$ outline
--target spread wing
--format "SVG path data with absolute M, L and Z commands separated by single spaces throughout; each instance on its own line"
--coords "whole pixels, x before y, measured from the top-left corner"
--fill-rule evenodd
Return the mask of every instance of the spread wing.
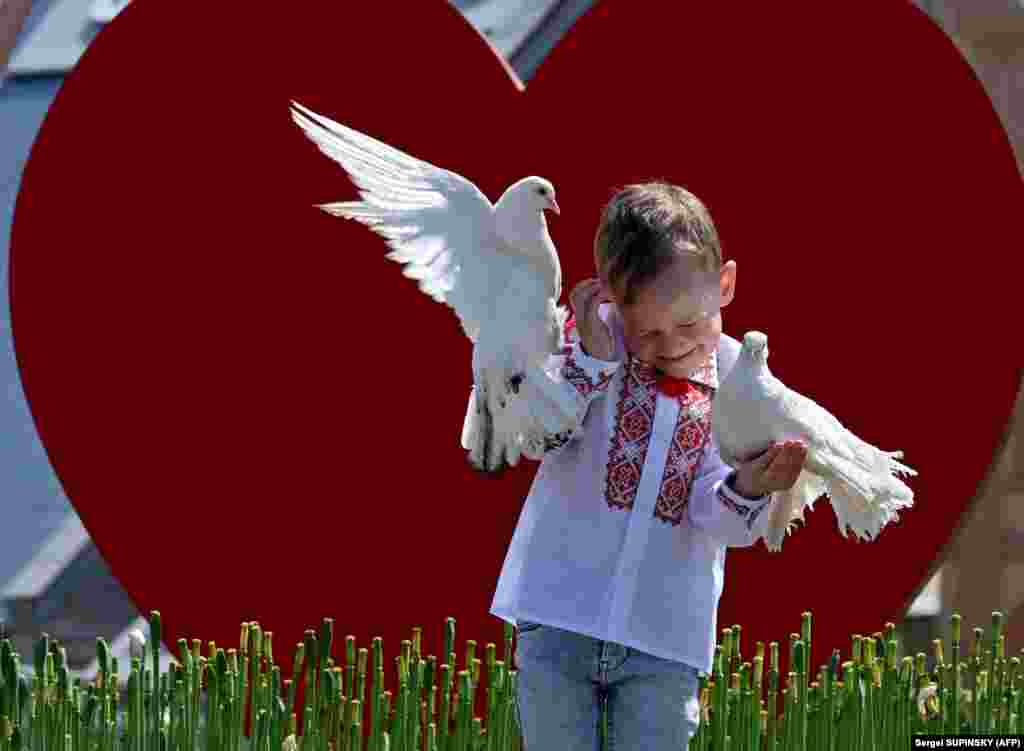
M 449 305 L 458 317 L 467 336 L 476 343 L 483 322 L 495 317 L 494 304 L 509 269 L 521 265 L 523 260 L 499 251 L 493 205 L 472 182 L 453 172 L 436 167 L 292 102 L 291 116 L 320 151 L 341 165 L 359 190 L 362 200 L 319 205 L 327 213 L 361 222 L 383 237 L 392 250 L 386 257 L 404 265 L 403 275 L 419 281 L 419 288 L 436 301 Z

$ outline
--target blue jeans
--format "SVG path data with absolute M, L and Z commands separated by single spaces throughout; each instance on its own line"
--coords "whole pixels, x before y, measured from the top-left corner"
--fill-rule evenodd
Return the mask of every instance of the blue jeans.
M 525 751 L 601 751 L 600 700 L 607 697 L 608 751 L 619 749 L 651 751 L 685 751 L 699 724 L 698 671 L 684 664 L 659 658 L 624 646 L 548 626 L 519 621 L 515 661 L 518 672 L 519 719 Z

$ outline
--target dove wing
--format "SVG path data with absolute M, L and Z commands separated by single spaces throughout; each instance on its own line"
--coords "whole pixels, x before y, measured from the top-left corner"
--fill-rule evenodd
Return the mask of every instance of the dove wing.
M 863 442 L 846 429 L 836 417 L 826 409 L 809 398 L 781 384 L 781 396 L 779 407 L 787 432 L 792 431 L 793 435 L 803 435 L 808 442 L 808 447 L 811 451 L 820 452 L 850 460 L 855 460 L 855 446 Z
M 483 322 L 494 317 L 494 301 L 507 276 L 504 271 L 522 265 L 522 260 L 499 251 L 493 205 L 472 182 L 457 174 L 425 162 L 292 102 L 292 117 L 319 150 L 342 166 L 358 189 L 362 200 L 320 205 L 326 213 L 360 221 L 385 239 L 392 251 L 385 257 L 404 265 L 403 275 L 418 280 L 420 290 L 436 301 L 450 306 L 458 317 L 466 335 L 476 343 Z

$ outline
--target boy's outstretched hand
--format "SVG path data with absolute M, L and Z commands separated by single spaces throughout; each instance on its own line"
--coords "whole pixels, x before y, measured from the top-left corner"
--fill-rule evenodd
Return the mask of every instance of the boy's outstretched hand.
M 799 441 L 788 441 L 774 444 L 765 452 L 745 462 L 737 469 L 733 489 L 744 497 L 755 498 L 775 492 L 789 490 L 795 483 L 802 469 L 807 456 L 807 446 Z

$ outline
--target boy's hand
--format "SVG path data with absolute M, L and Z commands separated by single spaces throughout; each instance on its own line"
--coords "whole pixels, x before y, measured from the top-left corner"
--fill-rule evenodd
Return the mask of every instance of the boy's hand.
M 576 326 L 581 339 L 583 348 L 587 355 L 601 360 L 610 361 L 615 357 L 615 345 L 612 333 L 597 312 L 601 303 L 611 301 L 599 279 L 585 279 L 574 287 L 569 296 L 569 302 L 576 320 Z
M 736 472 L 733 489 L 743 497 L 756 498 L 773 492 L 789 490 L 795 483 L 803 467 L 807 454 L 807 446 L 800 441 L 787 441 L 783 443 L 775 443 L 764 453 L 743 463 Z

